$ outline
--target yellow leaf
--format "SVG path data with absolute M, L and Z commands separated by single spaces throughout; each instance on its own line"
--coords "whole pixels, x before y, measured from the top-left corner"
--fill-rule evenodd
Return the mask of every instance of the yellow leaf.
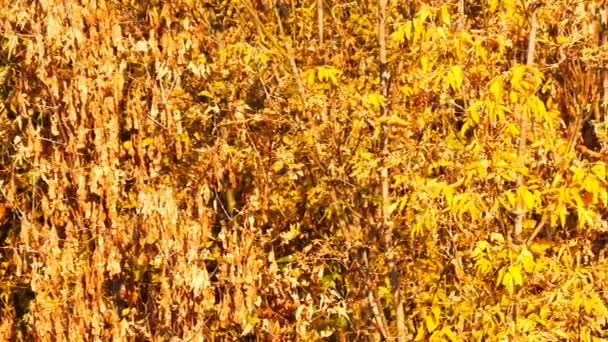
M 441 331 L 443 337 L 447 337 L 450 341 L 460 341 L 456 334 L 448 327 L 444 327 Z
M 495 233 L 491 233 L 490 237 L 490 241 L 495 242 L 502 243 L 506 242 L 505 241 L 503 234 L 494 232 Z
M 326 69 L 322 67 L 318 67 L 320 68 L 317 68 L 317 73 L 318 79 L 322 82 L 326 81 L 327 77 Z
M 464 74 L 463 70 L 461 66 L 456 65 L 451 67 L 448 74 L 448 81 L 453 90 L 459 90 L 462 86 L 464 78 Z
M 436 320 L 439 320 L 441 312 L 441 308 L 439 306 L 435 305 L 433 305 L 431 309 L 432 312 Z
M 413 32 L 413 23 L 410 19 L 405 25 L 405 36 L 408 41 L 410 41 L 412 40 Z
M 532 254 L 528 249 L 524 247 L 520 255 L 520 259 L 524 269 L 527 272 L 532 272 L 534 269 L 535 265 L 534 258 Z
M 514 91 L 511 91 L 509 94 L 509 98 L 512 103 L 518 103 L 519 97 L 518 93 Z
M 279 160 L 277 162 L 273 163 L 273 165 L 271 167 L 273 171 L 277 172 L 283 169 L 284 165 L 283 161 Z
M 504 90 L 503 89 L 502 82 L 500 78 L 495 78 L 490 82 L 489 89 L 490 94 L 492 94 L 494 98 L 494 101 L 500 101 L 502 98 Z
M 477 259 L 484 256 L 486 251 L 489 247 L 489 244 L 485 241 L 478 241 L 475 248 L 472 253 L 471 256 L 473 259 Z
M 421 341 L 425 340 L 426 336 L 426 330 L 421 327 L 417 327 L 416 330 L 418 331 L 416 336 L 414 339 L 414 341 Z
M 519 285 L 523 285 L 523 278 L 521 273 L 521 269 L 517 266 L 515 265 L 511 265 L 510 264 L 508 273 L 511 276 L 514 283 L 514 284 Z
M 314 69 L 310 69 L 305 71 L 304 70 L 303 77 L 308 85 L 310 86 L 315 84 L 316 80 L 316 72 Z
M 391 40 L 396 43 L 399 44 L 404 42 L 406 36 L 407 26 L 404 24 L 397 28 L 390 36 Z
M 524 229 L 533 229 L 536 225 L 536 220 L 530 219 L 525 219 L 522 224 Z
M 545 104 L 536 96 L 532 95 L 528 100 L 528 103 L 531 110 L 534 116 L 540 119 L 546 120 L 547 118 L 547 112 L 545 106 Z
M 142 140 L 142 146 L 145 147 L 151 144 L 155 141 L 155 138 L 149 138 L 151 137 L 147 138 L 146 138 Z
M 515 206 L 515 197 L 514 193 L 510 191 L 505 194 L 507 198 L 507 200 L 510 206 L 513 207 Z
M 479 124 L 480 120 L 480 118 L 479 111 L 473 110 L 469 110 L 471 111 L 468 111 L 470 115 L 469 115 L 472 121 L 477 125 Z
M 545 254 L 547 250 L 549 250 L 555 246 L 555 243 L 552 242 L 548 240 L 539 240 L 531 245 L 530 248 L 533 251 L 538 254 L 544 255 Z M 526 267 L 524 264 L 524 268 Z
M 123 142 L 122 147 L 126 150 L 131 150 L 133 145 L 131 140 L 128 140 Z
M 562 227 L 565 227 L 566 225 L 566 220 L 568 212 L 567 211 L 566 207 L 562 205 L 560 205 L 556 210 L 558 213 L 560 221 Z
M 602 181 L 606 182 L 606 169 L 607 167 L 605 163 L 603 161 L 592 166 L 591 169 L 592 173 L 598 177 L 598 179 L 602 180 Z
M 414 21 L 414 27 L 413 38 L 413 42 L 415 43 L 419 40 L 422 35 L 422 31 L 424 30 L 424 21 L 419 18 L 416 18 Z
M 438 325 L 438 321 L 431 315 L 427 314 L 425 317 L 425 323 L 427 330 L 429 333 L 434 331 L 437 327 Z
M 336 84 L 337 82 L 337 77 L 341 74 L 340 70 L 332 66 L 321 66 L 317 68 L 317 72 L 318 78 L 321 82 L 324 82 L 331 81 L 331 83 Z
M 522 318 L 517 320 L 517 327 L 519 332 L 520 330 L 523 334 L 524 333 L 531 331 L 535 328 L 536 324 L 533 320 L 525 318 Z
M 503 267 L 498 271 L 496 282 L 496 285 L 497 287 L 503 284 L 504 278 L 506 274 L 506 269 L 507 268 Z
M 602 190 L 603 190 L 597 178 L 591 175 L 588 175 L 584 180 L 582 184 L 582 189 L 593 193 L 597 193 Z
M 378 110 L 384 105 L 386 99 L 381 94 L 375 93 L 371 93 L 373 94 L 369 94 L 367 99 L 368 103 L 372 106 L 373 109 Z
M 485 258 L 481 258 L 476 261 L 475 266 L 478 272 L 478 274 L 482 275 L 486 275 L 492 271 L 492 265 L 490 261 Z
M 527 70 L 527 66 L 522 64 L 517 64 L 513 69 L 511 73 L 511 84 L 512 88 L 516 90 L 522 86 L 522 82 Z
M 427 55 L 423 55 L 420 60 L 422 72 L 428 73 L 430 70 L 430 65 L 429 67 L 430 61 L 429 63 L 429 58 Z
M 594 224 L 594 212 L 583 207 L 578 207 L 577 210 L 578 217 L 579 221 L 578 223 L 579 227 L 583 227 L 586 223 L 588 227 L 592 227 Z
M 566 339 L 570 337 L 566 332 L 560 329 L 553 329 L 551 332 L 559 337 Z
M 511 274 L 507 272 L 505 272 L 501 283 L 507 289 L 509 293 L 514 293 L 515 287 Z
M 447 5 L 443 5 L 441 8 L 441 20 L 444 25 L 450 25 L 450 16 L 449 9 Z
M 448 148 L 453 149 L 455 150 L 464 148 L 464 145 L 460 139 L 452 133 L 450 133 L 445 137 L 445 142 Z
M 536 200 L 534 194 L 525 187 L 523 187 L 519 193 L 519 195 L 525 207 L 530 210 L 535 208 L 536 206 Z
M 572 179 L 574 183 L 581 183 L 584 178 L 585 178 L 587 173 L 586 173 L 584 169 L 580 167 L 573 167 L 569 170 L 571 170 L 573 174 Z
M 442 188 L 442 193 L 444 196 L 448 204 L 452 203 L 453 198 L 454 194 L 454 189 L 451 185 L 447 185 Z
M 46 30 L 48 37 L 54 37 L 60 34 L 61 32 L 62 26 L 60 21 L 53 15 L 49 15 L 48 17 L 47 15 L 47 25 Z
M 423 5 L 423 6 L 417 14 L 417 18 L 423 23 L 433 14 L 431 7 L 430 7 L 427 5 Z
M 401 201 L 396 201 L 392 203 L 388 206 L 388 215 L 391 215 L 394 211 L 399 205 Z

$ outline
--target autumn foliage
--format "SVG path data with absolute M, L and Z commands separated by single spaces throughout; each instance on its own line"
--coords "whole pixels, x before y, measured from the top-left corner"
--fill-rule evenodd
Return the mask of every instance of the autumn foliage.
M 337 341 L 600 341 L 608 339 L 608 265 L 603 253 L 608 240 L 608 7 L 601 1 L 456 0 L 418 1 L 229 0 L 207 1 L 70 0 L 0 1 L 0 339 L 32 341 L 114 340 L 119 341 L 310 341 L 327 339 Z

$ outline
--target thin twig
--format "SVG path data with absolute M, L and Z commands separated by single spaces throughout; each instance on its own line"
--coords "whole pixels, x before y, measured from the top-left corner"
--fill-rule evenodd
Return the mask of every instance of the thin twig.
M 529 66 L 534 64 L 535 45 L 536 39 L 537 27 L 538 25 L 535 12 L 531 13 L 531 27 L 529 35 L 527 58 L 526 64 Z M 515 220 L 513 236 L 513 240 L 519 241 L 522 231 L 525 212 L 522 198 L 518 198 L 515 210 L 516 217 Z M 525 151 L 527 143 L 528 125 L 528 113 L 521 113 L 521 126 L 519 146 L 518 153 L 519 157 L 525 160 Z M 523 186 L 524 180 L 523 174 L 519 173 L 516 184 L 516 188 L 519 189 Z

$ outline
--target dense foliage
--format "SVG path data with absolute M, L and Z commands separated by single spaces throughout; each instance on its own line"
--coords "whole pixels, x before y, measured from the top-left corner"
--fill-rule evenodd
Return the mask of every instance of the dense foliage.
M 60 0 L 18 1 L 0 0 L 0 340 L 235 340 L 241 337 L 253 340 L 463 340 L 601 341 L 608 338 L 608 268 L 603 249 L 608 240 L 608 122 L 608 10 L 602 1 L 431 0 L 427 1 L 220 0 L 216 1 Z

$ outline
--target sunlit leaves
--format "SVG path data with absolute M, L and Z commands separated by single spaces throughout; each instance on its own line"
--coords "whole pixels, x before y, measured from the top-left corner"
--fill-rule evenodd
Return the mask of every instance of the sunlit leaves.
M 368 105 L 375 111 L 379 111 L 382 106 L 386 103 L 386 98 L 380 94 L 378 93 L 372 93 L 368 95 L 366 100 Z
M 433 10 L 430 6 L 424 5 L 418 12 L 414 20 L 414 21 L 413 44 L 420 40 L 425 29 L 425 23 L 429 17 L 433 16 Z
M 593 293 L 586 293 L 582 291 L 578 291 L 573 294 L 572 303 L 573 307 L 581 309 L 586 313 L 596 315 L 602 317 L 608 316 L 608 310 L 604 302 L 597 294 Z
M 503 234 L 495 232 L 494 232 L 490 234 L 490 241 L 494 243 L 497 243 L 504 244 L 506 241 L 503 235 Z
M 514 0 L 406 5 L 392 1 L 387 15 L 388 57 L 392 83 L 387 96 L 379 90 L 377 8 L 374 2 L 325 2 L 320 16 L 315 1 L 298 6 L 260 1 L 252 15 L 242 16 L 245 2 L 221 1 L 197 7 L 195 0 L 178 2 L 101 6 L 92 17 L 85 5 L 71 4 L 74 10 L 66 14 L 63 2 L 44 2 L 54 11 L 17 5 L 7 9 L 4 86 L 12 88 L 0 124 L 5 138 L 3 192 L 21 226 L 19 234 L 8 234 L 6 251 L 36 250 L 32 266 L 46 273 L 31 275 L 37 297 L 28 321 L 44 327 L 49 312 L 39 310 L 45 291 L 66 302 L 55 309 L 87 301 L 78 289 L 83 270 L 74 269 L 75 259 L 105 261 L 119 277 L 145 282 L 158 317 L 172 317 L 172 322 L 147 323 L 146 307 L 135 298 L 122 313 L 131 330 L 145 332 L 145 339 L 160 339 L 169 324 L 179 336 L 188 336 L 188 322 L 205 322 L 210 335 L 234 340 L 245 334 L 312 341 L 351 330 L 365 335 L 372 325 L 366 288 L 379 290 L 379 315 L 385 314 L 389 337 L 393 335 L 395 311 L 387 264 L 394 262 L 406 281 L 401 288 L 408 303 L 408 333 L 420 340 L 585 340 L 606 313 L 599 296 L 604 277 L 599 256 L 585 251 L 603 229 L 602 211 L 608 203 L 606 164 L 577 153 L 578 133 L 570 130 L 581 109 L 602 99 L 596 91 L 586 100 L 582 93 L 598 80 L 581 81 L 606 62 L 588 49 L 580 31 L 594 16 L 578 4 L 571 15 L 559 4 L 542 5 L 537 67 L 521 65 L 530 18 L 520 3 Z M 540 233 L 527 245 L 512 238 L 513 208 L 522 203 L 524 241 L 538 226 Z M 387 203 L 395 245 L 386 246 L 381 204 Z M 517 153 L 522 116 L 530 120 L 525 152 Z M 142 261 L 130 274 L 130 251 L 143 250 L 150 261 Z M 582 72 L 563 81 L 562 66 L 571 62 Z M 388 171 L 388 197 L 383 202 L 379 173 Z M 298 76 L 305 87 L 306 107 L 300 106 Z M 50 289 L 36 278 L 59 278 Z M 96 303 L 102 303 L 104 292 L 86 294 Z M 92 288 L 103 289 L 93 281 L 98 275 L 84 273 Z M 99 316 L 95 305 L 77 312 Z M 156 269 L 171 265 L 171 280 Z M 18 273 L 26 274 L 30 266 L 15 262 Z M 285 42 L 293 44 L 293 57 L 286 53 Z M 387 141 L 386 154 L 379 151 L 383 138 Z M 583 312 L 580 330 L 575 310 Z M 59 253 L 65 270 L 58 273 Z M 592 269 L 593 277 L 577 277 Z M 366 250 L 365 263 L 357 249 Z
M 511 76 L 510 83 L 512 91 L 516 92 L 518 96 L 523 96 L 527 99 L 528 95 L 529 96 L 540 87 L 542 83 L 544 78 L 541 72 L 536 68 L 521 64 L 516 64 L 511 70 Z
M 521 201 L 524 205 L 527 210 L 533 210 L 541 205 L 541 194 L 539 190 L 533 189 L 529 187 L 523 186 L 517 189 L 517 200 Z
M 451 21 L 451 18 L 448 5 L 442 5 L 440 9 L 440 13 L 441 23 L 445 25 L 450 25 Z
M 434 219 L 436 213 L 430 210 L 426 210 L 419 214 L 410 231 L 410 237 L 414 238 L 422 236 L 427 233 L 432 231 L 437 227 L 437 223 Z
M 473 251 L 471 257 L 475 262 L 475 267 L 481 275 L 485 275 L 491 272 L 493 269 L 491 249 L 491 245 L 487 242 L 483 240 L 477 242 Z
M 578 227 L 580 228 L 587 227 L 591 227 L 594 225 L 595 215 L 596 215 L 594 211 L 587 209 L 582 206 L 577 207 L 578 221 Z
M 499 77 L 494 79 L 490 82 L 488 87 L 489 93 L 493 96 L 492 100 L 500 104 L 503 100 L 504 89 L 503 88 L 502 79 Z
M 523 285 L 523 278 L 520 267 L 516 265 L 510 265 L 505 268 L 500 269 L 498 273 L 498 277 L 496 283 L 504 286 L 510 293 L 514 293 L 517 287 Z
M 439 306 L 433 305 L 431 308 L 431 313 L 426 315 L 425 319 L 426 327 L 428 332 L 432 332 L 436 329 L 439 324 L 439 322 L 441 310 Z
M 591 167 L 591 172 L 595 175 L 596 175 L 598 179 L 606 184 L 607 180 L 606 175 L 607 166 L 604 162 L 600 162 L 595 164 Z
M 530 273 L 534 271 L 536 264 L 534 260 L 534 256 L 532 254 L 528 249 L 524 247 L 521 252 L 521 253 L 518 258 L 519 262 L 521 262 L 521 266 L 522 265 L 525 272 Z
M 522 84 L 525 80 L 524 81 L 524 77 L 528 69 L 528 65 L 518 64 L 512 68 L 511 73 L 511 77 L 510 82 L 512 87 L 516 90 L 521 89 L 523 88 Z
M 396 29 L 394 32 L 392 32 L 390 37 L 394 44 L 401 44 L 405 42 L 407 38 L 407 40 L 411 40 L 413 33 L 413 22 L 411 21 L 407 21 Z
M 526 247 L 523 247 L 515 259 L 511 258 L 508 259 L 508 264 L 500 268 L 497 274 L 496 283 L 497 286 L 504 286 L 510 294 L 514 294 L 516 290 L 524 285 L 526 274 L 532 274 L 536 269 L 536 263 L 532 254 Z
M 342 72 L 335 67 L 326 65 L 325 66 L 321 66 L 310 69 L 304 72 L 304 78 L 309 86 L 316 84 L 317 82 L 328 83 L 335 85 L 338 83 L 338 79 Z
M 430 73 L 431 71 L 432 61 L 430 56 L 424 55 L 420 58 L 420 64 L 422 71 L 426 73 Z
M 462 140 L 454 134 L 452 133 L 448 135 L 447 135 L 444 140 L 447 147 L 453 150 L 458 150 L 464 148 L 464 145 Z
M 463 84 L 464 78 L 464 72 L 461 66 L 452 66 L 449 71 L 446 77 L 447 82 L 452 89 L 455 90 L 460 90 Z

